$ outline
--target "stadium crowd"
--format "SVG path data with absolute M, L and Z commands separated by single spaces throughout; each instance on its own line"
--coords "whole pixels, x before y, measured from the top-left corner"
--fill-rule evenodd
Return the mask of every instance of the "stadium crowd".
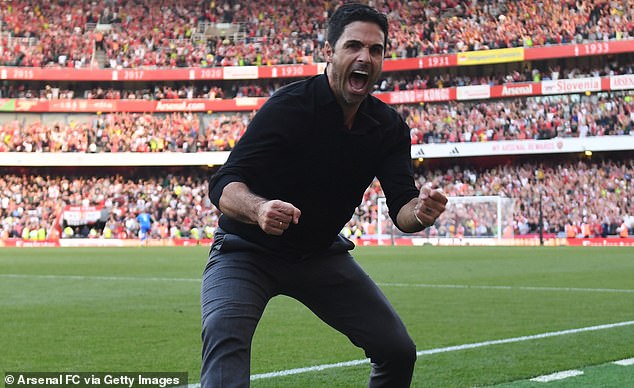
M 0 98 L 19 98 L 48 100 L 63 99 L 152 100 L 175 99 L 230 99 L 242 97 L 269 97 L 278 89 L 284 85 L 296 81 L 292 79 L 265 79 L 253 81 L 243 80 L 238 82 L 230 81 L 195 83 L 185 83 L 179 82 L 167 84 L 141 85 L 133 89 L 118 87 L 77 83 L 72 85 L 72 89 L 55 86 L 45 82 L 38 88 L 28 86 L 22 82 L 5 82 L 0 85 Z M 575 66 L 566 67 L 562 69 L 560 65 L 551 65 L 547 62 L 539 61 L 508 65 L 511 69 L 504 73 L 495 72 L 490 68 L 485 67 L 474 69 L 455 69 L 452 73 L 441 71 L 420 73 L 415 71 L 407 72 L 385 73 L 375 85 L 375 94 L 395 91 L 428 89 L 480 85 L 494 86 L 519 82 L 537 82 L 549 80 L 571 79 L 634 74 L 634 65 L 629 57 L 623 56 L 607 63 L 602 67 L 582 68 Z
M 396 106 L 411 128 L 412 144 L 475 142 L 506 140 L 545 139 L 557 137 L 573 137 L 623 135 L 634 135 L 634 101 L 630 95 L 619 93 L 608 95 L 570 95 L 469 102 L 455 102 Z M 61 121 L 49 122 L 45 120 L 32 122 L 16 119 L 0 122 L 0 152 L 198 152 L 231 150 L 244 132 L 254 112 L 222 113 L 177 113 L 165 114 L 111 113 L 75 116 L 69 114 Z
M 433 186 L 441 187 L 452 196 L 479 195 L 500 195 L 515 199 L 514 222 L 515 233 L 520 235 L 537 232 L 539 223 L 539 201 L 541 196 L 545 232 L 555 234 L 567 232 L 569 228 L 573 227 L 577 233 L 568 236 L 595 237 L 618 234 L 625 221 L 630 231 L 634 226 L 634 208 L 632 178 L 634 174 L 634 161 L 630 159 L 622 162 L 609 161 L 597 163 L 587 161 L 510 165 L 497 167 L 483 172 L 466 169 L 459 169 L 431 172 L 421 175 L 421 182 L 431 182 Z M 475 212 L 472 219 L 464 219 L 466 229 L 470 225 L 477 225 L 479 214 Z M 447 214 L 446 221 L 451 222 Z
M 28 123 L 18 120 L 13 120 L 0 124 L 0 152 L 190 152 L 215 151 L 231 150 L 243 133 L 254 112 L 201 115 L 190 113 L 152 114 L 122 113 L 111 113 L 77 117 L 67 116 L 64 122 L 43 123 L 39 121 Z
M 430 89 L 480 85 L 487 85 L 491 86 L 509 84 L 520 82 L 538 82 L 550 80 L 573 79 L 634 74 L 634 64 L 627 58 L 622 58 L 620 62 L 618 59 L 607 63 L 602 67 L 580 67 L 569 64 L 563 68 L 559 65 L 552 65 L 543 61 L 525 62 L 514 66 L 505 73 L 496 72 L 494 68 L 484 66 L 471 69 L 453 69 L 451 73 L 446 71 L 426 72 L 408 72 L 386 73 L 375 87 L 377 92 Z
M 239 0 L 158 0 L 53 1 L 13 0 L 0 9 L 0 66 L 63 67 L 158 68 L 288 64 L 320 62 L 327 14 L 342 1 Z M 135 238 L 140 236 L 139 214 L 148 213 L 153 221 L 148 235 L 156 239 L 212 237 L 219 213 L 206 198 L 207 177 L 199 173 L 146 176 L 69 176 L 17 174 L 9 168 L 0 178 L 0 237 L 36 240 L 74 237 L 93 238 Z M 634 38 L 633 0 L 619 2 L 580 0 L 542 0 L 535 2 L 444 0 L 413 2 L 394 0 L 372 0 L 368 1 L 389 15 L 391 32 L 385 54 L 388 59 L 509 47 L 523 47 Z M 444 170 L 419 170 L 418 184 L 442 188 L 449 196 L 498 195 L 514 198 L 513 218 L 505 221 L 516 236 L 537 233 L 539 221 L 538 201 L 541 197 L 545 232 L 556 235 L 583 237 L 631 234 L 634 230 L 634 208 L 632 182 L 634 159 L 619 161 L 566 161 L 506 165 L 489 169 L 455 167 Z M 396 107 L 412 129 L 412 144 L 534 139 L 634 134 L 634 102 L 627 92 L 519 98 L 499 100 L 400 105 Z M 135 113 L 67 114 L 61 119 L 41 113 L 39 122 L 18 114 L 9 119 L 0 116 L 0 152 L 198 152 L 231 150 L 255 113 L 192 113 L 163 114 Z M 446 71 L 387 73 L 375 87 L 377 93 L 404 90 L 512 83 L 634 73 L 631 54 L 607 58 L 601 67 L 576 67 L 591 62 L 539 62 L 507 65 L 503 74 L 494 66 Z M 142 99 L 147 100 L 204 98 L 267 97 L 289 79 L 204 84 L 170 83 L 127 89 L 132 85 L 52 85 L 3 82 L 0 86 L 0 98 L 29 98 Z M 444 237 L 491 236 L 497 233 L 493 209 L 477 204 L 468 210 L 446 212 L 425 234 Z M 377 198 L 382 195 L 380 185 L 374 181 L 344 232 L 347 236 L 370 236 L 377 232 Z M 67 206 L 98 209 L 105 216 L 91 225 L 64 217 Z M 217 23 L 239 24 L 240 32 L 230 36 L 206 36 L 202 29 Z
M 411 128 L 412 144 L 472 142 L 505 140 L 548 139 L 558 137 L 577 137 L 619 135 L 634 135 L 634 102 L 631 96 L 604 95 L 600 96 L 563 95 L 559 96 L 515 99 L 510 100 L 467 102 L 453 102 L 446 104 L 400 105 L 399 110 Z
M 161 177 L 139 178 L 125 178 L 120 175 L 101 177 L 30 176 L 8 174 L 0 179 L 0 185 L 3 189 L 1 196 L 1 238 L 14 237 L 28 239 L 70 237 L 137 238 L 140 229 L 137 217 L 142 212 L 150 213 L 154 221 L 151 238 L 189 238 L 199 233 L 198 238 L 204 237 L 203 233 L 210 233 L 209 227 L 216 225 L 218 213 L 206 198 L 206 180 L 199 177 L 166 175 Z M 108 210 L 105 219 L 97 221 L 94 225 L 83 224 L 71 225 L 63 217 L 64 206 L 95 207 Z
M 104 54 L 103 66 L 114 68 L 153 67 L 163 68 L 262 65 L 322 62 L 320 49 L 325 39 L 324 32 L 327 16 L 341 1 L 301 0 L 301 6 L 290 0 L 223 1 L 171 0 L 110 0 L 97 2 L 86 0 L 71 2 L 56 0 L 45 2 L 30 0 L 13 0 L 0 10 L 0 65 L 39 67 L 94 67 L 98 61 L 96 53 Z M 527 47 L 575 42 L 632 38 L 634 34 L 634 25 L 631 12 L 634 0 L 620 2 L 581 0 L 543 0 L 536 2 L 441 0 L 414 2 L 392 0 L 372 1 L 371 4 L 388 14 L 391 31 L 386 57 L 396 58 L 510 47 Z M 231 23 L 242 27 L 239 33 L 226 36 L 219 34 L 207 35 L 197 27 L 202 23 Z
M 73 89 L 59 87 L 48 84 L 38 89 L 28 87 L 23 83 L 12 84 L 8 83 L 0 84 L 0 98 L 17 98 L 51 100 L 63 99 L 114 100 L 152 100 L 175 99 L 204 99 L 208 100 L 225 99 L 230 99 L 242 97 L 269 97 L 284 84 L 278 81 L 263 80 L 263 82 L 253 83 L 246 82 L 238 84 L 234 82 L 230 85 L 212 84 L 206 83 L 202 86 L 191 84 L 165 85 L 155 85 L 151 87 L 140 87 L 132 89 L 98 86 L 83 88 L 81 84 L 73 85 Z
M 621 161 L 592 162 L 588 160 L 573 162 L 561 162 L 527 163 L 519 165 L 508 165 L 487 169 L 453 167 L 445 170 L 419 170 L 417 184 L 442 189 L 449 197 L 480 196 L 500 196 L 513 199 L 513 218 L 502 220 L 502 224 L 511 227 L 511 230 L 502 230 L 500 234 L 520 236 L 539 233 L 539 202 L 541 196 L 544 227 L 544 233 L 569 237 L 605 237 L 609 235 L 631 236 L 634 231 L 634 159 Z M 439 219 L 436 224 L 422 234 L 429 236 L 452 237 L 497 236 L 497 209 L 494 204 L 483 205 L 475 204 L 461 209 L 450 207 Z M 353 218 L 346 227 L 346 234 L 359 236 L 376 233 L 378 212 L 377 199 L 383 195 L 379 183 L 375 181 L 368 189 Z M 381 230 L 392 231 L 389 219 Z
M 148 177 L 100 176 L 70 176 L 32 175 L 8 173 L 0 177 L 0 236 L 4 239 L 9 238 L 40 239 L 62 237 L 111 238 L 137 238 L 139 234 L 138 213 L 148 212 L 153 220 L 149 234 L 151 238 L 198 238 L 211 237 L 216 226 L 219 212 L 207 199 L 207 177 L 201 173 L 156 175 Z M 634 175 L 634 158 L 621 161 L 595 162 L 588 160 L 507 165 L 489 169 L 479 169 L 454 167 L 444 170 L 419 170 L 417 183 L 443 189 L 448 196 L 499 195 L 514 199 L 513 220 L 506 220 L 515 235 L 524 235 L 538 232 L 539 200 L 541 195 L 545 233 L 566 236 L 573 229 L 572 237 L 595 237 L 611 235 L 630 235 L 634 230 L 634 191 L 632 179 Z M 451 237 L 496 235 L 497 227 L 491 209 L 476 207 L 460 215 L 450 210 L 426 232 L 431 236 Z M 353 237 L 374 235 L 377 231 L 377 198 L 382 196 L 380 185 L 375 181 L 367 190 L 361 203 L 343 232 Z M 106 210 L 103 219 L 91 225 L 74 224 L 63 216 L 66 206 L 93 207 Z

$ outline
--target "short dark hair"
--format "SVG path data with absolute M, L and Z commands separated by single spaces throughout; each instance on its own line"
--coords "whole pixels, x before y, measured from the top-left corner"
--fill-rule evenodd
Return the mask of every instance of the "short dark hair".
M 388 29 L 388 23 L 386 15 L 367 5 L 358 3 L 351 2 L 343 5 L 336 9 L 329 19 L 328 28 L 327 39 L 333 49 L 343 32 L 346 26 L 351 23 L 357 21 L 371 22 L 376 24 L 380 27 L 384 34 L 384 47 L 387 47 Z

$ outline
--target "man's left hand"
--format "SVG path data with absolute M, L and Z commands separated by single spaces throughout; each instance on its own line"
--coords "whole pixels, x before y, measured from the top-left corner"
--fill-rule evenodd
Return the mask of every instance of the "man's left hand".
M 414 214 L 418 222 L 422 224 L 424 227 L 428 227 L 434 224 L 436 220 L 445 210 L 445 206 L 449 200 L 440 189 L 432 190 L 427 187 L 421 188 L 417 203 L 414 209 Z

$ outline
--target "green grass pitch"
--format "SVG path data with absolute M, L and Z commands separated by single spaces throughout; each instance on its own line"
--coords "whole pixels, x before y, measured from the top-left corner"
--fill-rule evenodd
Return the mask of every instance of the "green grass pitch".
M 352 253 L 381 287 L 401 315 L 422 354 L 418 359 L 412 387 L 466 387 L 505 386 L 537 376 L 570 369 L 591 368 L 634 356 L 634 248 L 507 247 L 358 247 Z M 173 248 L 140 248 L 0 249 L 0 373 L 7 371 L 188 371 L 190 384 L 199 382 L 200 352 L 200 322 L 199 295 L 201 274 L 207 258 L 207 247 Z M 253 345 L 252 374 L 263 377 L 253 380 L 252 387 L 361 387 L 366 385 L 370 364 L 364 363 L 284 376 L 264 377 L 265 373 L 365 359 L 364 353 L 340 334 L 322 323 L 307 308 L 288 297 L 272 299 L 256 332 Z M 634 372 L 608 372 L 598 379 L 603 386 L 621 386 Z M 628 322 L 629 324 L 532 339 L 526 336 Z M 485 345 L 438 352 L 432 350 L 468 344 Z M 528 339 L 493 345 L 487 341 L 524 338 Z

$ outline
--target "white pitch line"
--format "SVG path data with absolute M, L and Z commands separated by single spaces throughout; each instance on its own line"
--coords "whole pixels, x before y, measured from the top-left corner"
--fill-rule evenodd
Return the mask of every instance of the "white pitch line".
M 626 359 L 612 362 L 614 363 L 614 364 L 622 366 L 627 366 L 634 365 L 634 358 L 628 358 L 630 359 Z
M 431 349 L 419 351 L 416 353 L 418 357 L 425 355 L 429 355 L 485 347 L 493 345 L 513 343 L 578 333 L 602 330 L 634 325 L 634 321 L 621 322 L 560 331 L 543 333 L 534 335 L 495 340 Z M 364 364 L 369 363 L 369 359 L 361 359 L 329 364 L 325 364 L 306 367 L 252 375 L 250 380 L 255 380 L 300 374 L 309 372 Z
M 349 361 L 330 364 L 325 364 L 306 367 L 259 374 L 253 375 L 250 378 L 250 380 L 254 380 L 263 379 L 293 375 L 305 373 L 309 372 L 320 371 L 330 369 L 354 366 L 361 365 L 369 363 L 369 359 L 361 359 L 359 360 L 353 360 Z
M 571 377 L 579 376 L 584 374 L 584 372 L 579 370 L 568 370 L 566 371 L 562 371 L 554 373 L 547 375 L 540 376 L 530 379 L 530 381 L 539 382 L 548 382 L 562 380 Z
M 634 289 L 585 288 L 549 287 L 525 286 L 509 286 L 475 285 L 443 284 L 397 283 L 377 283 L 377 285 L 384 287 L 402 287 L 425 288 L 454 289 L 516 290 L 535 291 L 551 291 L 574 292 L 598 292 L 621 293 L 634 293 Z M 26 278 L 43 279 L 92 280 L 117 281 L 164 281 L 169 282 L 173 281 L 186 282 L 193 282 L 200 283 L 203 278 L 177 278 L 155 277 L 110 276 L 96 276 L 74 275 L 42 275 L 20 274 L 0 274 L 0 278 Z
M 160 281 L 171 282 L 175 281 L 182 282 L 196 282 L 200 283 L 202 280 L 202 276 L 200 279 L 188 278 L 176 278 L 154 277 L 130 277 L 108 276 L 95 276 L 73 275 L 38 275 L 16 274 L 0 274 L 0 278 L 24 278 L 45 279 L 58 280 L 56 279 L 75 280 L 92 280 L 115 281 Z
M 425 288 L 458 289 L 469 289 L 502 290 L 514 290 L 537 291 L 554 291 L 577 292 L 602 292 L 625 293 L 634 293 L 634 289 L 620 289 L 598 288 L 581 288 L 559 287 L 518 286 L 503 286 L 481 285 L 470 285 L 448 284 L 428 284 L 406 283 L 377 283 L 377 285 L 385 287 L 402 287 Z
M 357 360 L 332 364 L 328 364 L 310 367 L 294 369 L 276 372 L 265 373 L 251 376 L 251 380 L 255 380 L 269 378 L 280 377 L 289 375 L 334 368 L 359 365 L 369 363 L 368 358 L 363 360 Z M 584 374 L 582 371 L 574 370 L 566 371 L 558 372 L 548 375 L 541 376 L 531 379 L 531 381 L 542 382 L 552 381 Z M 634 358 L 622 360 L 613 362 L 615 364 L 625 366 L 634 365 Z M 187 388 L 200 388 L 200 383 L 195 384 L 189 384 Z M 431 355 L 434 349 L 427 351 Z

